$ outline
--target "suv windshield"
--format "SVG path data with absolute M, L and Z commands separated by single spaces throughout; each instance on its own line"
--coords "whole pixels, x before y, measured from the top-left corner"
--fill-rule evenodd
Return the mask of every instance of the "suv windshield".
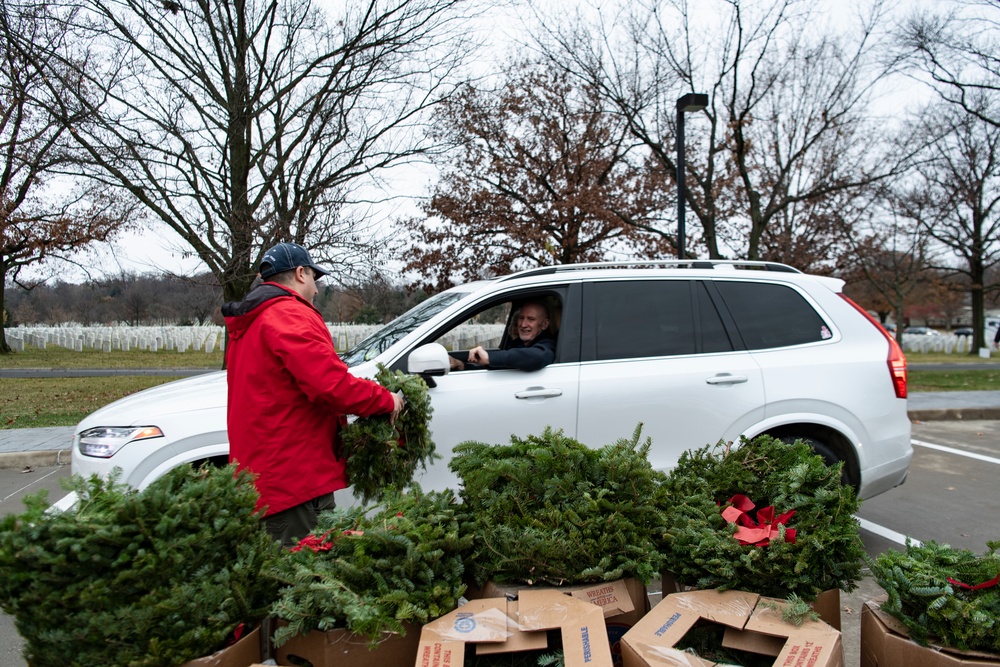
M 467 293 L 450 291 L 435 295 L 422 302 L 360 342 L 353 348 L 340 356 L 346 365 L 351 367 L 374 358 L 422 324 L 447 307 L 465 297 Z

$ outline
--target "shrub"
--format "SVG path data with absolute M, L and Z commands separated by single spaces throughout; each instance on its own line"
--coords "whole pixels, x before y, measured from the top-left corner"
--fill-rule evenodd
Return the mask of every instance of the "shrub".
M 251 477 L 230 467 L 195 470 L 184 465 L 169 472 L 139 493 L 113 480 L 71 478 L 71 488 L 80 496 L 76 508 L 62 512 L 48 512 L 44 493 L 26 499 L 27 512 L 19 516 L 9 515 L 0 523 L 0 605 L 15 618 L 16 627 L 26 643 L 25 658 L 34 667 L 64 667 L 68 665 L 129 665 L 133 667 L 172 667 L 219 650 L 239 625 L 264 619 L 277 591 L 274 583 L 259 576 L 277 554 L 279 547 L 267 534 L 254 511 L 257 494 Z

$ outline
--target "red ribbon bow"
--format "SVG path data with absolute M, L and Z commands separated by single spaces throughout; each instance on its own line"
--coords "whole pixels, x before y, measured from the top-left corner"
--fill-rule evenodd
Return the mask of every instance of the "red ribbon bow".
M 327 551 L 331 550 L 333 546 L 333 540 L 327 540 L 330 531 L 328 531 L 321 536 L 308 535 L 301 539 L 297 546 L 290 548 L 290 552 L 299 552 L 303 547 L 313 550 L 314 552 Z
M 1000 584 L 1000 573 L 992 579 L 976 585 L 970 585 L 949 577 L 947 581 L 952 584 L 967 590 L 979 590 L 992 587 Z
M 738 494 L 729 499 L 729 506 L 722 510 L 722 516 L 729 523 L 740 523 L 740 525 L 734 535 L 741 545 L 767 546 L 772 538 L 778 537 L 780 533 L 778 526 L 783 525 L 795 514 L 795 509 L 775 517 L 775 511 L 773 505 L 762 508 L 756 512 L 756 521 L 749 514 L 756 506 L 746 495 Z M 785 542 L 793 544 L 796 542 L 796 529 L 785 528 Z

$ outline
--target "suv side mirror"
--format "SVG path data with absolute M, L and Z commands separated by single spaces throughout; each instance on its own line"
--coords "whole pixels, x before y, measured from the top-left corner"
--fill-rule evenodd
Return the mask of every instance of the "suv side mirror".
M 431 387 L 435 386 L 433 376 L 444 376 L 450 372 L 450 360 L 446 349 L 439 343 L 429 343 L 413 350 L 410 354 L 407 361 L 407 372 L 423 377 Z

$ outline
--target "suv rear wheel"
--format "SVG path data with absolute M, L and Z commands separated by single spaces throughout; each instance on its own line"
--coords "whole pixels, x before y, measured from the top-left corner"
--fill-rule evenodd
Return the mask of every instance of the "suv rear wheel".
M 792 431 L 771 434 L 784 442 L 791 444 L 797 441 L 801 441 L 807 444 L 830 466 L 843 461 L 842 484 L 851 486 L 857 491 L 859 487 L 859 481 L 857 477 L 857 465 L 850 456 L 845 456 L 843 449 L 827 443 L 828 436 L 822 440 L 810 435 L 797 435 Z

